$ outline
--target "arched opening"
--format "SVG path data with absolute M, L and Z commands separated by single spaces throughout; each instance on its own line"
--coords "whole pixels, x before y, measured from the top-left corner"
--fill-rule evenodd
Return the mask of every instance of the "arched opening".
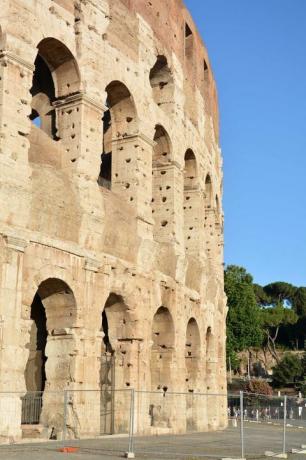
M 193 431 L 197 429 L 199 405 L 202 402 L 193 394 L 199 391 L 198 384 L 200 357 L 200 334 L 197 322 L 196 322 L 195 318 L 191 318 L 188 323 L 186 331 L 185 354 L 186 376 L 186 390 L 190 393 L 186 398 L 186 423 L 187 431 Z
M 205 215 L 205 219 L 204 228 L 206 233 L 205 237 L 206 245 L 206 252 L 208 259 L 212 259 L 213 255 L 215 232 L 215 223 L 216 225 L 215 216 L 215 211 L 213 201 L 213 196 L 211 176 L 208 174 L 205 180 L 205 192 L 204 199 Z
M 103 120 L 103 150 L 101 156 L 101 165 L 98 180 L 98 184 L 106 188 L 111 189 L 114 181 L 119 182 L 124 179 L 119 176 L 123 173 L 120 164 L 124 162 L 121 156 L 128 158 L 129 152 L 127 148 L 121 155 L 115 155 L 115 163 L 113 154 L 117 149 L 118 142 L 122 142 L 137 133 L 137 116 L 135 104 L 130 92 L 124 84 L 118 81 L 112 81 L 106 88 L 107 97 L 106 104 L 107 109 L 104 113 Z
M 160 125 L 156 125 L 155 130 L 154 138 L 153 161 L 153 167 L 161 166 L 170 162 L 171 160 L 171 145 L 169 136 L 165 129 Z
M 32 110 L 30 118 L 34 123 L 39 117 L 41 130 L 54 140 L 58 140 L 58 124 L 56 119 L 55 102 L 57 100 L 79 91 L 80 87 L 80 79 L 78 67 L 74 57 L 67 47 L 55 38 L 45 38 L 38 45 L 38 53 L 34 64 L 35 66 L 32 87 L 30 91 L 32 96 Z M 37 126 L 37 121 L 34 126 Z
M 46 347 L 48 332 L 47 333 L 46 317 L 46 313 L 40 297 L 38 293 L 36 293 L 31 308 L 31 315 L 30 317 L 32 321 L 30 333 L 29 352 L 29 356 L 26 367 L 25 373 L 26 387 L 27 391 L 35 391 L 39 392 L 44 391 L 46 379 L 45 367 L 46 359 L 45 351 Z
M 194 43 L 193 34 L 191 29 L 188 24 L 189 23 L 185 23 L 185 56 L 187 59 L 191 59 L 193 57 L 193 53 Z
M 171 218 L 171 209 L 170 205 L 172 192 L 173 194 L 171 179 L 167 167 L 171 161 L 171 144 L 170 139 L 165 129 L 161 125 L 157 125 L 155 128 L 153 156 L 152 169 L 152 215 L 154 219 L 154 237 L 156 241 L 167 241 L 169 234 L 169 228 L 168 224 Z
M 206 376 L 207 390 L 212 390 L 211 385 L 215 376 L 214 377 L 212 367 L 211 365 L 214 361 L 215 358 L 214 353 L 214 338 L 213 336 L 211 327 L 207 327 L 206 338 Z
M 55 88 L 51 72 L 43 58 L 38 53 L 38 55 L 35 61 L 35 69 L 33 77 L 33 84 L 31 89 L 32 99 L 32 111 L 30 117 L 37 127 L 37 120 L 39 117 L 40 123 L 39 129 L 40 128 L 53 139 L 57 139 L 56 133 L 55 110 L 52 104 L 55 99 Z
M 172 74 L 170 69 L 168 65 L 167 58 L 162 55 L 158 55 L 155 63 L 150 72 L 149 78 L 153 93 L 153 98 L 157 105 L 161 106 L 161 108 L 166 109 L 169 107 L 169 104 L 173 103 L 174 89 L 174 83 Z
M 218 383 L 218 378 L 217 374 L 218 370 L 217 366 L 218 364 L 218 357 L 216 356 L 218 352 L 216 345 L 217 345 L 216 338 L 212 331 L 212 327 L 208 327 L 206 333 L 206 385 L 207 393 L 214 394 L 218 393 L 217 381 Z M 207 410 L 208 428 L 211 429 L 215 428 L 218 424 L 218 416 L 219 406 L 222 398 L 216 398 L 208 395 L 207 400 Z
M 22 417 L 22 423 L 27 425 L 42 423 L 46 426 L 52 425 L 55 431 L 62 430 L 63 425 L 59 421 L 58 414 L 64 414 L 60 398 L 56 399 L 51 392 L 66 389 L 73 380 L 73 346 L 74 342 L 72 331 L 76 318 L 76 302 L 72 291 L 64 281 L 54 278 L 49 278 L 40 284 L 32 302 L 30 316 L 31 322 L 28 346 L 29 354 L 24 373 L 27 395 L 23 398 Z M 59 410 L 56 417 L 56 410 Z
M 199 368 L 200 354 L 200 335 L 198 325 L 195 319 L 191 318 L 188 323 L 187 328 L 186 334 L 185 355 L 186 373 L 186 377 L 187 389 L 190 391 L 194 391 L 196 388 Z
M 184 161 L 185 161 L 184 174 L 184 225 L 185 247 L 185 251 L 190 254 L 193 252 L 199 252 L 199 249 L 197 245 L 197 236 L 199 216 L 197 211 L 199 204 L 199 198 L 198 187 L 196 158 L 194 152 L 190 149 L 188 149 L 185 154 Z
M 211 208 L 212 194 L 212 183 L 210 175 L 209 174 L 206 176 L 205 183 L 205 208 Z
M 103 124 L 103 149 L 101 157 L 101 162 L 100 171 L 98 179 L 98 184 L 101 186 L 110 190 L 111 189 L 112 173 L 112 129 L 111 114 L 109 108 L 104 112 L 103 120 L 102 118 Z
M 184 189 L 186 190 L 195 188 L 197 184 L 197 171 L 196 158 L 194 152 L 190 149 L 188 149 L 185 154 L 184 161 L 185 161 L 184 174 Z
M 174 345 L 174 325 L 172 317 L 168 309 L 162 306 L 158 309 L 153 318 L 152 331 L 152 344 L 150 360 L 151 382 L 151 388 L 152 392 L 159 392 L 150 394 L 150 405 L 149 412 L 151 420 L 151 426 L 156 427 L 171 428 L 171 422 L 173 409 L 171 398 L 166 397 L 167 392 L 172 384 L 172 365 Z
M 106 300 L 102 314 L 101 323 L 103 335 L 101 350 L 100 383 L 100 432 L 104 434 L 108 433 L 113 434 L 121 431 L 125 432 L 128 422 L 128 411 L 125 405 L 129 402 L 118 392 L 118 399 L 115 401 L 115 389 L 121 390 L 131 386 L 130 379 L 130 358 L 128 344 L 133 341 L 133 335 L 130 311 L 122 296 L 112 292 Z M 119 417 L 120 407 L 122 405 L 122 413 L 127 415 Z
M 160 390 L 167 391 L 171 384 L 171 364 L 173 355 L 174 343 L 174 326 L 172 317 L 168 309 L 162 306 L 158 309 L 153 318 L 152 333 L 151 365 L 151 387 L 152 391 Z

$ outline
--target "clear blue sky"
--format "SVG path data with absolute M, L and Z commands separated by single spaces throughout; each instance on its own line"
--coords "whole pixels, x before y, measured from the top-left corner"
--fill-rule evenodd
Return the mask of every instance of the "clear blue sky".
M 224 160 L 225 263 L 245 266 L 257 282 L 263 284 L 279 280 L 306 286 L 306 60 L 306 0 L 184 0 L 189 9 L 207 46 L 218 88 L 221 122 L 221 143 Z

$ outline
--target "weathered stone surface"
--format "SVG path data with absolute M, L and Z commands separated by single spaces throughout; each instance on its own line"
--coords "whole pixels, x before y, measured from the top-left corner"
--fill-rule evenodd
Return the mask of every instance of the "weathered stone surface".
M 100 404 L 112 404 L 108 393 L 113 389 L 131 388 L 161 392 L 225 393 L 225 328 L 226 304 L 223 287 L 222 159 L 218 142 L 218 113 L 216 88 L 206 50 L 187 11 L 180 0 L 146 2 L 142 0 L 1 0 L 0 98 L 0 391 L 45 391 L 40 423 L 59 432 L 63 423 L 63 402 L 49 391 L 87 389 L 104 391 Z M 137 406 L 142 409 L 136 416 L 138 432 L 182 432 L 186 429 L 214 429 L 225 425 L 226 415 L 224 400 L 211 397 L 196 412 L 191 410 L 190 397 L 186 398 L 184 416 L 176 414 L 176 402 L 165 399 L 162 407 L 148 393 Z M 93 396 L 75 393 L 69 404 L 68 421 L 71 436 L 94 434 L 94 413 L 88 422 L 82 410 Z M 10 416 L 0 425 L 0 439 L 21 437 L 21 400 L 8 393 L 0 402 Z M 121 416 L 112 422 L 119 431 L 127 428 L 129 401 L 118 400 Z M 69 423 L 76 416 L 81 421 L 77 431 Z

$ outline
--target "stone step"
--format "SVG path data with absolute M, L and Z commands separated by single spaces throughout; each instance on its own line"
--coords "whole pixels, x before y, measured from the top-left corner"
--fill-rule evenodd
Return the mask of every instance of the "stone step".
M 40 438 L 44 428 L 42 425 L 38 424 L 33 425 L 27 424 L 28 425 L 23 425 L 21 426 L 22 430 L 22 438 L 26 438 L 29 439 L 29 438 L 33 439 Z

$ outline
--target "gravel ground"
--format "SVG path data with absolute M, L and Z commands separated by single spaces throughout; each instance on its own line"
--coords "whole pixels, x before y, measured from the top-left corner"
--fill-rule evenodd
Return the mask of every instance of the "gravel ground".
M 229 457 L 240 457 L 240 432 L 239 427 L 213 433 L 197 433 L 175 436 L 134 437 L 134 449 L 137 459 L 141 460 L 148 459 L 182 459 L 193 460 L 204 457 L 210 459 Z M 112 436 L 93 440 L 71 441 L 63 443 L 56 442 L 21 444 L 0 447 L 0 459 L 7 460 L 13 459 L 24 460 L 59 460 L 64 458 L 79 460 L 111 460 L 123 458 L 124 454 L 128 449 L 128 438 L 124 436 Z M 278 452 L 282 451 L 282 426 L 246 423 L 245 430 L 245 450 L 247 458 L 264 458 L 264 454 L 267 450 Z M 287 427 L 287 449 L 297 448 L 306 443 L 306 430 Z M 59 448 L 63 446 L 78 446 L 79 452 L 68 454 L 59 452 Z M 295 454 L 289 456 L 290 460 L 306 460 L 306 455 Z

